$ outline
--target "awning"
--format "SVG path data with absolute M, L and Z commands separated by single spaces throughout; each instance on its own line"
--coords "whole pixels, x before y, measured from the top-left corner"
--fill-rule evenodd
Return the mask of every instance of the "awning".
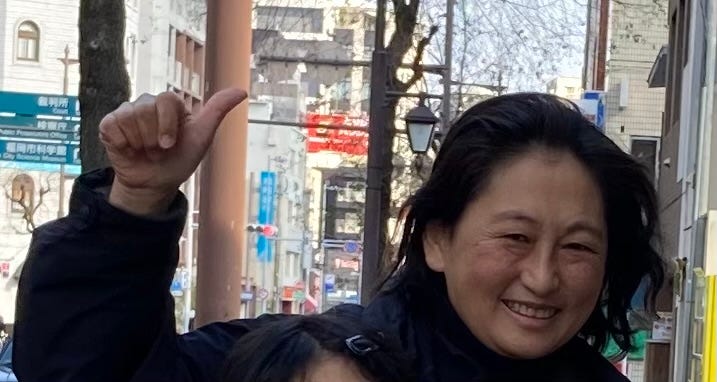
M 660 50 L 654 62 L 650 72 L 647 80 L 649 88 L 660 88 L 666 86 L 667 78 L 667 70 L 669 54 L 669 49 L 668 45 L 663 45 Z

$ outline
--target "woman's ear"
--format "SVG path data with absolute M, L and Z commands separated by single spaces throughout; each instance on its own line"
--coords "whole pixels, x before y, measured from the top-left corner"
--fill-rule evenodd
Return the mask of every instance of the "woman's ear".
M 445 228 L 439 224 L 435 223 L 428 223 L 422 239 L 426 262 L 430 269 L 436 272 L 443 272 L 445 267 L 445 258 L 447 250 L 447 246 L 449 238 Z

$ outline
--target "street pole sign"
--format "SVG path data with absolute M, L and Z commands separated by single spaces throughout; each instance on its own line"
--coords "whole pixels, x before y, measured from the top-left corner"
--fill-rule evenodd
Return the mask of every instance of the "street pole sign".
M 6 161 L 29 162 L 34 162 L 58 164 L 80 165 L 79 150 L 78 144 L 51 143 L 31 142 L 5 139 L 0 137 L 0 158 Z
M 0 91 L 0 112 L 5 112 L 14 113 L 25 116 L 45 115 L 50 116 L 76 117 L 80 117 L 80 111 L 78 98 L 74 96 L 44 94 L 26 93 L 8 92 Z
M 18 162 L 27 162 L 66 165 L 80 165 L 79 144 L 80 139 L 79 102 L 75 96 L 9 92 L 0 91 L 0 113 L 13 114 L 0 116 L 0 160 Z

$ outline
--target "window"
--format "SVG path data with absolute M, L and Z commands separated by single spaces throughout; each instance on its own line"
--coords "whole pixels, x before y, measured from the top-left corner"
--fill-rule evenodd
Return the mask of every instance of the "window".
M 361 219 L 357 212 L 355 213 L 348 212 L 344 214 L 343 219 L 335 219 L 335 229 L 337 233 L 346 234 L 361 234 Z
M 645 166 L 649 177 L 654 184 L 656 184 L 657 172 L 658 150 L 658 140 L 654 138 L 645 137 L 647 138 L 633 138 L 631 141 L 631 154 L 636 158 L 638 162 Z
M 34 206 L 34 181 L 28 174 L 20 174 L 15 177 L 12 182 L 12 212 L 24 212 L 29 209 L 30 211 Z
M 362 182 L 348 182 L 345 186 L 337 190 L 337 202 L 354 203 L 365 203 L 365 184 Z
M 39 48 L 40 36 L 39 29 L 36 24 L 30 21 L 26 21 L 19 25 L 17 36 L 17 52 L 16 56 L 18 60 L 35 61 L 39 61 Z
M 321 33 L 323 29 L 323 9 L 290 7 L 266 6 L 256 7 L 256 15 L 257 29 L 264 30 L 276 30 L 286 32 Z

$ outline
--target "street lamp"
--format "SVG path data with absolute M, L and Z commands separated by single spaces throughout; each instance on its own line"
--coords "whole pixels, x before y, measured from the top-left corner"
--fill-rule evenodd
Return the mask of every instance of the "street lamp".
M 413 152 L 421 154 L 426 153 L 430 147 L 433 136 L 435 125 L 439 120 L 425 104 L 422 99 L 420 104 L 408 112 L 404 119 L 406 123 L 410 145 Z

